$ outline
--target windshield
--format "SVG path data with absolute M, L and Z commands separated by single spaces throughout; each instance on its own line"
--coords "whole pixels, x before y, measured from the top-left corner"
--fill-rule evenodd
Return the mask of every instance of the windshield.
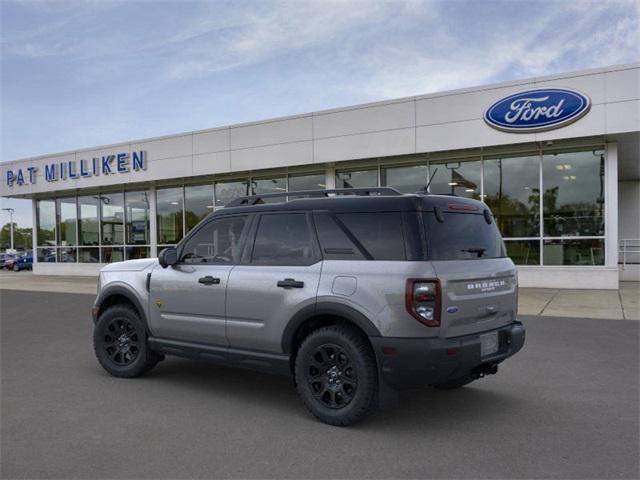
M 450 212 L 441 212 L 442 221 L 438 221 L 434 212 L 427 212 L 423 214 L 427 241 L 427 251 L 431 260 L 459 260 L 497 258 L 505 256 L 504 244 L 494 220 L 489 225 L 482 214 Z

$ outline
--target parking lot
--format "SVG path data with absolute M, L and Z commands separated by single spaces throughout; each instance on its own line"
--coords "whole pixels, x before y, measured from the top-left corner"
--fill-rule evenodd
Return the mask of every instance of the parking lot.
M 526 348 L 502 367 L 498 375 L 484 379 L 460 390 L 447 392 L 431 390 L 405 393 L 398 407 L 384 411 L 351 428 L 335 428 L 317 422 L 306 413 L 287 379 L 169 357 L 146 377 L 133 380 L 114 379 L 105 373 L 94 359 L 91 344 L 90 295 L 0 290 L 1 309 L 2 441 L 2 478 L 188 478 L 221 477 L 250 478 L 426 478 L 638 478 L 639 330 L 637 321 L 524 316 L 528 332 Z

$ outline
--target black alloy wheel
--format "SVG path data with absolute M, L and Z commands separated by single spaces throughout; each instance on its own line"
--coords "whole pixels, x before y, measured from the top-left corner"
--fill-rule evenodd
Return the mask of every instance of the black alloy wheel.
M 323 344 L 315 349 L 307 359 L 308 379 L 314 397 L 326 407 L 334 409 L 343 408 L 351 402 L 357 392 L 357 374 L 351 360 L 343 348 L 334 344 Z

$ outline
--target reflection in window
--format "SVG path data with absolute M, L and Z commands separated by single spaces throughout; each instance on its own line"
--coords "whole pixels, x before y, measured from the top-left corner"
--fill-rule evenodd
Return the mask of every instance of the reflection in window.
M 248 195 L 249 187 L 249 181 L 242 181 L 220 182 L 215 183 L 215 207 L 222 207 L 229 203 L 234 199 Z
M 126 260 L 136 259 L 149 258 L 150 256 L 150 251 L 149 247 L 127 246 L 125 248 Z
M 56 244 L 56 205 L 54 200 L 39 200 L 37 203 L 37 245 L 50 245 L 52 246 Z
M 301 213 L 285 214 L 263 215 L 260 219 L 254 243 L 251 263 L 259 265 L 308 265 L 313 263 L 315 255 L 310 231 L 305 214 Z
M 100 255 L 99 248 L 95 247 L 90 248 L 78 248 L 78 261 L 81 263 L 96 263 L 100 262 Z
M 252 179 L 251 186 L 251 195 L 277 193 L 283 193 L 287 191 L 287 182 L 286 177 L 274 177 L 276 178 L 256 179 Z M 269 198 L 263 199 L 264 203 L 268 203 L 283 202 L 285 197 L 276 197 L 274 198 Z
M 430 164 L 432 178 L 429 190 L 431 194 L 448 194 L 480 200 L 480 187 L 481 165 L 480 160 L 477 161 L 453 162 L 438 164 Z
M 71 246 L 76 245 L 76 219 L 77 213 L 76 200 L 75 196 L 70 198 L 61 198 L 57 199 L 58 223 L 59 240 L 58 241 L 59 245 L 64 246 Z
M 79 245 L 99 245 L 99 228 L 98 213 L 99 201 L 97 196 L 87 196 L 83 197 L 78 197 L 78 218 L 79 240 Z
M 181 186 L 174 188 L 169 188 L 159 189 L 156 191 L 157 205 L 157 235 L 159 244 L 175 244 L 183 237 L 183 191 Z
M 580 152 L 549 154 L 543 155 L 543 202 L 544 232 L 545 236 L 599 236 L 604 234 L 604 155 L 599 152 Z
M 208 184 L 206 185 L 194 185 L 185 187 L 185 217 L 186 231 L 188 232 L 204 218 L 213 211 L 213 185 Z
M 104 194 L 100 196 L 101 210 L 101 218 L 102 240 L 102 245 L 122 245 L 124 242 L 124 193 L 114 193 L 112 194 Z
M 539 155 L 515 158 L 502 158 L 485 160 L 484 167 L 484 199 L 494 215 L 503 237 L 536 237 L 540 235 L 539 172 Z
M 543 265 L 604 265 L 604 239 L 563 239 L 561 240 L 544 240 Z
M 45 247 L 43 248 L 37 248 L 36 255 L 37 253 L 37 261 L 40 263 L 53 263 L 57 262 L 57 252 L 56 248 L 50 247 Z
M 427 185 L 429 177 L 428 172 L 428 167 L 425 165 L 415 165 L 413 166 L 386 168 L 381 169 L 381 185 L 395 188 L 403 193 L 415 193 L 423 189 Z
M 336 172 L 336 188 L 340 189 L 343 188 L 363 188 L 378 187 L 378 173 L 377 169 L 369 169 L 371 170 L 366 170 L 343 172 Z
M 57 248 L 58 254 L 58 262 L 65 263 L 75 263 L 77 260 L 77 249 L 68 247 Z
M 124 260 L 124 251 L 123 247 L 105 247 L 101 249 L 102 251 L 102 257 L 101 259 L 102 263 L 112 263 L 122 261 Z
M 148 192 L 145 191 L 125 192 L 125 208 L 126 230 L 126 244 L 143 245 L 150 243 L 150 236 L 149 232 L 150 226 L 149 214 L 150 215 Z
M 507 256 L 511 258 L 516 265 L 540 265 L 540 242 L 537 240 L 517 240 L 505 241 L 505 244 L 507 252 Z
M 240 251 L 240 241 L 241 235 L 247 220 L 247 216 L 234 216 L 210 221 L 196 232 L 186 243 L 182 252 L 182 262 L 189 263 L 225 264 L 236 263 L 239 261 Z
M 319 174 L 295 175 L 289 176 L 289 191 L 298 191 L 326 189 L 326 178 L 324 173 L 317 173 Z

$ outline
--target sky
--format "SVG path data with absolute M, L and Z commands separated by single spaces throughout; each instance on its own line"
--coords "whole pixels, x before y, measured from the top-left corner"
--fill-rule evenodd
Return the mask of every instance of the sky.
M 640 60 L 640 0 L 601 1 L 490 1 L 204 1 L 109 1 L 0 1 L 1 30 L 0 95 L 0 161 L 257 120 L 348 105 Z M 31 225 L 30 202 L 2 199 L 2 207 L 16 207 L 18 224 Z M 1 211 L 0 226 L 8 221 L 7 212 Z

